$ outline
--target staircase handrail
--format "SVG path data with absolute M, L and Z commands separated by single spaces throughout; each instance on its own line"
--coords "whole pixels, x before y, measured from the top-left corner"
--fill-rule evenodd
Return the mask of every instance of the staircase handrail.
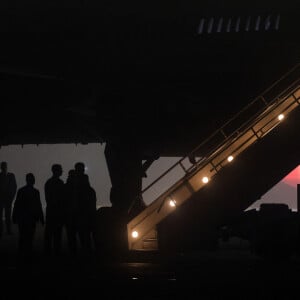
M 199 145 L 186 155 L 180 159 L 173 165 L 170 167 L 152 182 L 146 187 L 142 190 L 142 194 L 144 193 L 169 173 L 175 168 L 180 165 L 181 165 L 184 160 L 189 157 L 196 153 L 199 149 L 209 142 L 214 137 L 221 133 L 224 137 L 223 144 L 227 141 L 231 139 L 241 128 L 245 127 L 259 115 L 263 111 L 257 111 L 254 115 L 235 130 L 230 134 L 226 136 L 224 133 L 224 129 L 235 120 L 256 103 L 259 101 L 263 101 L 265 105 L 264 110 L 268 107 L 276 102 L 280 98 L 288 93 L 288 91 L 292 91 L 299 82 L 300 84 L 300 80 L 299 78 L 295 80 L 286 88 L 278 94 L 272 100 L 267 102 L 264 96 L 285 79 L 295 71 L 300 70 L 300 64 L 298 63 L 266 89 L 258 96 L 232 117 L 203 141 Z M 199 165 L 197 161 L 196 166 L 192 166 L 193 170 L 198 169 Z M 184 169 L 185 172 L 188 173 L 190 169 Z M 200 165 L 204 161 L 200 160 Z

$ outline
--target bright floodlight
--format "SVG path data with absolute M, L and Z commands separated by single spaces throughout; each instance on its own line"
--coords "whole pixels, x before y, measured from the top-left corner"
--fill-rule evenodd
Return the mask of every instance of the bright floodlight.
M 139 234 L 138 233 L 137 231 L 133 231 L 132 233 L 132 237 L 135 238 L 137 238 Z
M 209 178 L 205 176 L 205 177 L 202 178 L 202 182 L 206 184 L 207 182 L 208 184 Z
M 278 117 L 279 122 L 280 121 L 284 119 L 284 115 L 282 114 L 281 113 Z
M 171 207 L 175 207 L 176 205 L 176 201 L 171 199 L 169 202 L 169 204 Z
M 231 155 L 229 156 L 228 157 L 227 159 L 229 163 L 230 162 L 235 158 Z

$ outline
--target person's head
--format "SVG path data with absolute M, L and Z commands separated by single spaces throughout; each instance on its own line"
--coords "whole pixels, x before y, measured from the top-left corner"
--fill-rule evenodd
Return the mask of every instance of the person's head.
M 27 175 L 26 173 L 26 181 L 27 185 L 33 186 L 35 183 L 35 178 L 33 174 L 32 173 L 28 173 Z
M 59 164 L 53 164 L 52 166 L 52 170 L 53 176 L 58 177 L 60 177 L 62 175 L 63 169 L 62 171 L 62 166 Z
M 75 165 L 75 170 L 76 174 L 81 175 L 83 175 L 85 171 L 85 166 L 83 162 L 77 162 Z
M 2 163 L 1 161 L 1 171 L 5 173 L 7 172 L 7 162 L 3 161 Z
M 75 177 L 76 173 L 75 175 L 75 171 L 76 170 L 72 169 L 70 171 L 69 169 L 67 180 L 68 184 L 69 183 L 74 181 Z

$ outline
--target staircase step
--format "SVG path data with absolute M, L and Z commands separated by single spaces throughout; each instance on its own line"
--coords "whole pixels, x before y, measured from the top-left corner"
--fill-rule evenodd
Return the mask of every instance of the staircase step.
M 151 230 L 147 235 L 146 234 L 144 238 L 145 240 L 150 239 L 157 239 L 157 231 L 158 230 L 155 229 Z
M 158 250 L 158 243 L 157 239 L 146 239 L 144 240 L 143 241 L 143 249 L 146 250 Z

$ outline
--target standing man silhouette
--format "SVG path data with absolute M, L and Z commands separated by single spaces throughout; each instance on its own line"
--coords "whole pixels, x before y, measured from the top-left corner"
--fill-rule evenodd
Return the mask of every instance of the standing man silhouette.
M 65 226 L 67 235 L 68 247 L 71 255 L 75 255 L 77 252 L 77 243 L 78 221 L 79 212 L 78 201 L 77 184 L 75 170 L 69 170 L 67 179 L 64 188 L 65 210 L 66 211 L 65 218 Z
M 12 233 L 11 228 L 11 215 L 12 203 L 16 193 L 17 187 L 15 176 L 14 174 L 7 171 L 7 162 L 1 162 L 0 169 L 1 167 L 0 178 L 0 218 L 1 216 L 0 223 L 0 237 L 2 236 L 3 230 L 3 210 L 5 214 L 6 231 L 7 235 Z
M 40 194 L 38 190 L 34 187 L 35 181 L 35 177 L 31 172 L 26 175 L 26 185 L 18 190 L 16 200 L 14 205 L 12 217 L 15 224 L 18 224 L 19 234 L 19 255 L 23 258 L 32 258 L 32 251 L 33 241 L 35 233 L 36 227 L 36 223 L 40 222 L 44 225 L 44 218 L 40 198 Z
M 78 203 L 80 214 L 78 217 L 78 234 L 83 254 L 91 254 L 92 250 L 92 244 L 94 240 L 94 236 L 95 232 L 94 230 L 96 213 L 96 202 L 97 202 L 95 190 L 91 187 L 88 175 L 84 175 L 81 180 L 80 185 L 78 188 Z
M 80 240 L 81 248 L 83 254 L 87 254 L 91 253 L 92 247 L 92 237 L 94 220 L 96 209 L 96 194 L 94 190 L 90 185 L 88 176 L 85 172 L 85 164 L 82 162 L 77 162 L 74 167 L 76 180 L 76 186 L 78 210 L 77 219 L 77 234 Z
M 45 192 L 46 208 L 46 215 L 45 238 L 45 250 L 48 255 L 53 253 L 57 255 L 60 254 L 62 246 L 62 231 L 64 223 L 65 208 L 64 201 L 64 182 L 60 178 L 63 172 L 61 164 L 52 164 L 52 177 L 47 180 L 44 187 Z

